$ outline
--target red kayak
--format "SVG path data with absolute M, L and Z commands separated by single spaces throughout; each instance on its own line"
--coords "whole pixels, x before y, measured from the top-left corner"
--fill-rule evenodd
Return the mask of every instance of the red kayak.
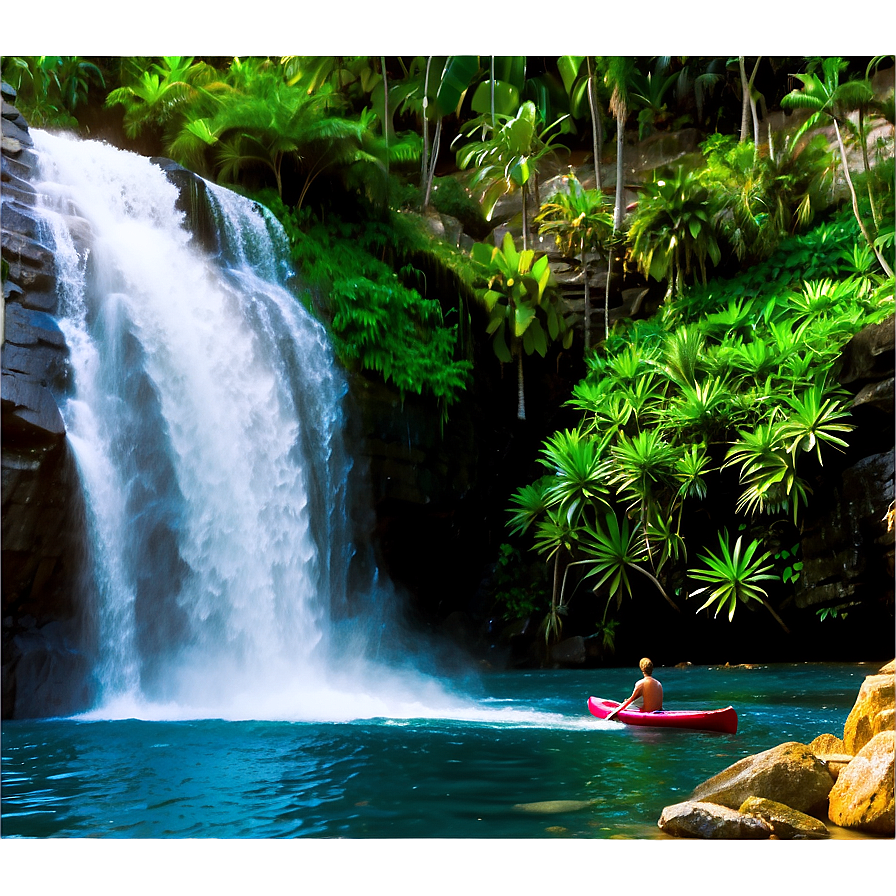
M 616 714 L 613 719 L 631 725 L 654 727 L 666 727 L 713 731 L 735 734 L 737 730 L 737 713 L 731 705 L 723 709 L 708 711 L 665 711 L 645 712 L 639 709 L 630 707 Z M 588 702 L 590 713 L 599 718 L 604 719 L 621 703 L 590 696 Z

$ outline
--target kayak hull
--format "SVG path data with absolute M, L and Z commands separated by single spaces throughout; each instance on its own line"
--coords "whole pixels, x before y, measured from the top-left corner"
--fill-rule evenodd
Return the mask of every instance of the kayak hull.
M 613 719 L 629 725 L 714 731 L 731 734 L 735 734 L 737 730 L 737 714 L 732 705 L 722 709 L 707 711 L 670 711 L 644 712 L 639 709 L 628 708 L 616 714 Z M 621 703 L 591 696 L 588 701 L 588 707 L 591 713 L 598 718 L 605 719 Z

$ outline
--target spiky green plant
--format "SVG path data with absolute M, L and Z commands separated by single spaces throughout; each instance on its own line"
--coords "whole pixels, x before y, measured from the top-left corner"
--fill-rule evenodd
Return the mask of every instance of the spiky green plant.
M 647 546 L 638 526 L 630 527 L 627 517 L 623 517 L 621 524 L 614 513 L 605 515 L 603 525 L 599 522 L 585 524 L 580 539 L 580 545 L 583 552 L 589 556 L 589 560 L 583 561 L 588 567 L 585 578 L 596 578 L 595 590 L 606 584 L 609 590 L 608 604 L 615 597 L 618 607 L 625 593 L 631 597 L 632 587 L 628 572 L 635 571 L 649 579 L 669 604 L 677 611 L 678 607 L 665 591 L 657 579 L 641 565 L 647 557 Z
M 729 537 L 727 531 L 718 533 L 719 555 L 707 551 L 697 556 L 705 563 L 706 567 L 689 570 L 689 575 L 696 580 L 710 583 L 691 592 L 690 597 L 708 593 L 708 599 L 699 607 L 697 612 L 715 605 L 715 617 L 722 609 L 727 609 L 729 621 L 733 619 L 738 604 L 757 601 L 763 604 L 788 634 L 788 628 L 767 601 L 768 594 L 758 583 L 765 581 L 778 580 L 778 576 L 771 572 L 773 565 L 765 562 L 771 557 L 767 551 L 756 556 L 761 544 L 753 539 L 745 548 L 742 544 L 743 537 L 739 535 L 732 549 L 729 544 Z
M 711 195 L 698 176 L 680 167 L 675 173 L 646 185 L 630 224 L 628 234 L 630 255 L 642 273 L 659 281 L 668 280 L 667 295 L 681 294 L 687 278 L 697 272 L 705 285 L 709 264 L 718 265 L 722 258 L 711 208 Z

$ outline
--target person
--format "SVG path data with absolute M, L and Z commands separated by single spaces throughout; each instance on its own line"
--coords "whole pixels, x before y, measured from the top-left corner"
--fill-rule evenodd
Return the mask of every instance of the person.
M 653 677 L 653 662 L 647 657 L 640 659 L 639 667 L 644 677 L 636 683 L 631 696 L 616 709 L 607 716 L 608 720 L 613 718 L 616 714 L 625 709 L 633 702 L 639 701 L 643 711 L 648 712 L 661 711 L 663 707 L 663 689 L 661 683 Z

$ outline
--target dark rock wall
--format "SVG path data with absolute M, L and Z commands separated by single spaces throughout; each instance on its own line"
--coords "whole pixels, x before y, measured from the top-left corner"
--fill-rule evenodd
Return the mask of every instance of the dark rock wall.
M 4 84 L 2 90 L 2 185 L 1 189 L 2 257 L 9 269 L 3 285 L 2 379 L 2 617 L 2 717 L 69 713 L 86 707 L 88 701 L 91 631 L 81 584 L 86 561 L 84 510 L 77 473 L 56 398 L 66 390 L 67 347 L 56 321 L 55 265 L 51 249 L 42 241 L 39 217 L 34 211 L 37 196 L 31 185 L 36 162 L 26 122 L 15 108 L 15 93 Z
M 817 482 L 802 536 L 803 575 L 798 584 L 796 605 L 801 608 L 839 605 L 859 600 L 872 604 L 893 608 L 894 540 L 892 517 L 894 495 L 894 317 L 867 327 L 853 337 L 842 351 L 840 381 L 853 395 L 851 410 L 855 430 L 848 438 L 850 445 L 838 468 L 832 451 L 830 473 Z

